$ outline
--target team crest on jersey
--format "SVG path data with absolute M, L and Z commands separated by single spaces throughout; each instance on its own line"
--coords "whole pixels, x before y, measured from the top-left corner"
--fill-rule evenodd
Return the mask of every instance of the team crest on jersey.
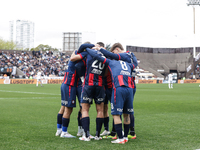
M 72 100 L 72 104 L 75 104 L 75 100 Z

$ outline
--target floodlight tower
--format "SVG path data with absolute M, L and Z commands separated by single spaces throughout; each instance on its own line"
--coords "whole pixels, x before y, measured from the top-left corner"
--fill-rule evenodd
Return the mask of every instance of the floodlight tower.
M 193 8 L 193 14 L 194 28 L 194 42 L 195 44 L 195 6 L 199 6 L 198 5 L 200 6 L 200 0 L 188 0 L 188 1 L 187 5 L 190 6 L 194 7 Z M 193 56 L 195 59 L 196 53 L 196 51 L 195 46 L 194 44 L 193 50 Z

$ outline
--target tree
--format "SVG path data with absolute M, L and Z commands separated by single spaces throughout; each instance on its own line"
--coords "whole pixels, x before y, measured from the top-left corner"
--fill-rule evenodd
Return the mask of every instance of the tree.
M 111 47 L 111 44 L 106 44 L 106 48 L 105 46 L 106 50 L 110 51 Z
M 17 45 L 12 41 L 7 41 L 1 38 L 0 39 L 0 49 L 10 50 L 14 50 L 15 49 L 16 51 L 17 48 L 16 47 Z
M 50 47 L 52 46 L 46 45 L 41 44 L 36 47 L 31 49 L 31 51 L 42 51 L 40 50 L 45 51 L 59 51 L 57 50 L 59 49 L 55 48 Z

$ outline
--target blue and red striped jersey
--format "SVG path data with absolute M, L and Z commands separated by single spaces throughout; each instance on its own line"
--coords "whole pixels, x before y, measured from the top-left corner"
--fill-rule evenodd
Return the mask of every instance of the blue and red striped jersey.
M 134 88 L 134 82 L 131 75 L 132 72 L 135 67 L 132 63 L 129 63 L 124 61 L 118 60 L 120 61 L 114 60 L 113 60 L 99 56 L 95 50 L 92 50 L 88 48 L 86 48 L 89 54 L 99 61 L 107 65 L 110 71 L 112 80 L 113 88 L 115 88 L 121 86 L 126 86 L 132 88 Z
M 71 86 L 75 86 L 79 85 L 77 83 L 79 76 L 78 78 L 76 68 L 75 66 L 77 62 L 75 61 L 76 62 L 69 61 L 68 64 L 68 68 L 65 72 L 64 79 L 63 78 L 63 83 Z M 78 54 L 79 55 L 83 58 L 84 56 L 85 58 L 85 55 L 89 53 L 85 52 L 81 53 L 83 54 Z M 76 52 L 75 50 L 75 54 L 77 54 L 77 50 Z
M 129 63 L 132 63 L 135 67 L 136 68 L 138 64 L 136 56 L 135 57 L 134 53 L 127 51 L 129 52 L 114 54 L 116 53 L 112 53 L 106 50 L 101 48 L 100 50 L 105 56 L 110 58 L 113 59 L 125 61 Z M 134 87 L 136 87 L 135 82 L 135 70 L 132 70 L 134 71 L 130 74 L 132 75 L 132 79 L 134 82 Z
M 106 69 L 106 75 L 103 79 L 105 88 L 112 88 L 112 81 L 111 76 L 109 68 L 107 71 Z
M 104 64 L 101 62 L 95 59 L 89 54 L 88 54 L 84 57 L 86 57 L 86 72 L 84 81 L 84 85 L 95 86 L 103 86 L 103 77 L 105 73 L 105 64 Z M 97 55 L 102 56 L 103 56 L 103 54 L 99 52 Z
M 133 63 L 133 64 L 135 67 L 136 68 L 138 64 L 136 56 L 135 57 L 134 53 L 127 51 L 129 52 L 114 54 L 116 53 L 112 53 L 102 48 L 99 50 L 106 56 L 104 57 L 109 57 L 111 59 L 120 60 L 125 61 L 129 63 Z

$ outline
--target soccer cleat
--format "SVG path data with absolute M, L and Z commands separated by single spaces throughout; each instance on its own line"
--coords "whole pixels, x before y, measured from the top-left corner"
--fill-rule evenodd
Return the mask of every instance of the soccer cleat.
M 82 136 L 83 134 L 83 132 L 79 132 L 78 131 L 77 136 Z
M 125 144 L 125 143 L 124 139 L 118 139 L 116 140 L 110 142 L 112 143 Z
M 56 136 L 60 136 L 62 132 L 62 130 L 57 130 L 56 134 L 54 135 Z
M 60 137 L 65 138 L 76 138 L 76 137 L 72 135 L 67 132 L 62 132 L 60 136 Z
M 99 135 L 101 136 L 105 136 L 110 134 L 110 131 L 105 130 Z
M 81 136 L 83 137 L 79 137 L 79 140 L 86 141 L 90 141 L 90 137 L 86 138 L 85 136 Z
M 101 140 L 103 138 L 101 137 L 96 136 L 95 135 L 94 140 Z
M 124 137 L 124 141 L 125 143 L 128 142 L 128 137 Z
M 136 134 L 134 135 L 128 135 L 128 138 L 131 139 L 136 139 Z
M 77 137 L 78 136 L 83 136 L 83 134 L 84 130 L 82 129 L 78 129 Z
M 103 136 L 103 138 L 108 139 L 117 139 L 117 135 L 113 136 L 111 135 L 106 135 L 108 136 Z
M 95 139 L 95 137 L 90 134 L 89 137 L 91 139 Z

